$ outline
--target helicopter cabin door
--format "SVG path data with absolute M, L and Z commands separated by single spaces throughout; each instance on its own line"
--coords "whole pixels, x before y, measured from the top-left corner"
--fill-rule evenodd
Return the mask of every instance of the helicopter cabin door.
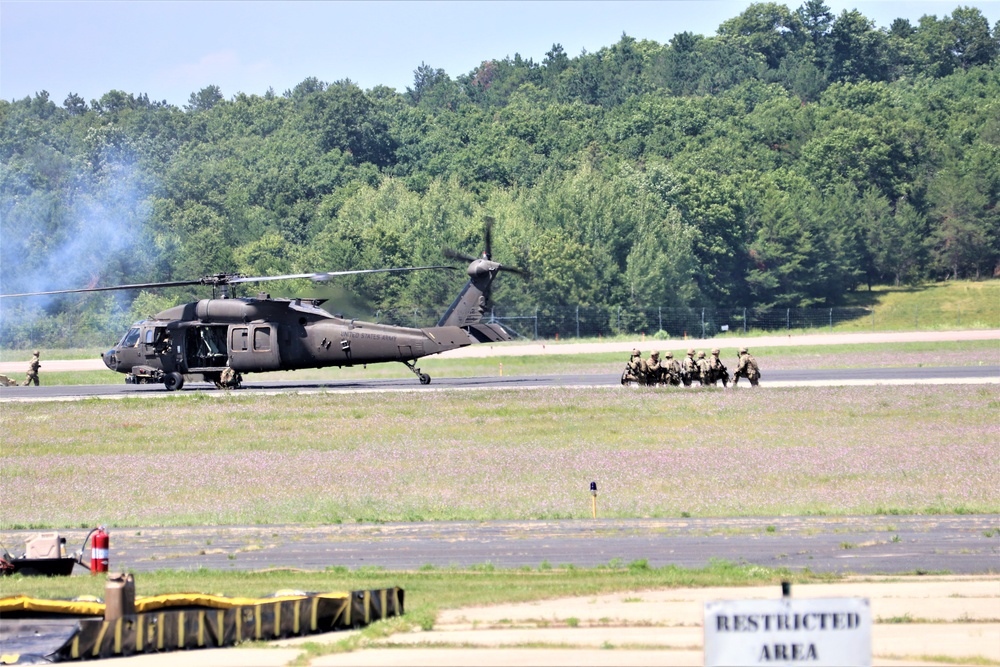
M 199 325 L 186 328 L 185 336 L 185 349 L 188 371 L 196 372 L 202 370 L 219 370 L 225 367 L 229 356 L 226 345 L 227 325 Z
M 281 364 L 278 335 L 279 327 L 277 323 L 267 322 L 242 325 L 233 325 L 229 326 L 230 366 L 238 372 L 256 372 L 280 370 Z

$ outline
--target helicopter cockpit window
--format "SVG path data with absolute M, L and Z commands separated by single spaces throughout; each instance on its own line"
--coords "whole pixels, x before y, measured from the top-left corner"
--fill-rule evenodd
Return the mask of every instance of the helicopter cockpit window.
M 151 344 L 153 343 L 154 329 L 150 329 L 146 331 L 145 336 L 145 343 L 147 344 Z
M 121 341 L 121 347 L 134 347 L 138 343 L 140 336 L 140 328 L 131 328 Z

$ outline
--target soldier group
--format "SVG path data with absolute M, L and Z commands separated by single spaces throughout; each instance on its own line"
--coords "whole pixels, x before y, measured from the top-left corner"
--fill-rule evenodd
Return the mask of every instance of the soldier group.
M 634 349 L 621 379 L 622 384 L 637 384 L 649 386 L 691 386 L 696 380 L 702 386 L 716 386 L 720 380 L 725 388 L 731 379 L 728 370 L 719 358 L 720 350 L 716 348 L 711 350 L 711 356 L 707 359 L 704 351 L 697 352 L 690 348 L 682 362 L 675 359 L 669 350 L 661 361 L 659 352 L 652 352 L 648 360 L 643 359 L 639 350 Z M 746 347 L 740 347 L 738 365 L 733 377 L 734 387 L 738 382 L 740 377 L 748 378 L 752 386 L 758 386 L 760 372 L 756 361 Z

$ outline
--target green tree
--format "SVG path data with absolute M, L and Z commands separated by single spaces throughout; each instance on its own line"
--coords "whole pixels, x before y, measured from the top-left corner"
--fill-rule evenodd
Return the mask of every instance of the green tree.
M 189 97 L 188 104 L 184 107 L 188 111 L 195 112 L 208 111 L 224 100 L 220 87 L 216 85 L 209 85 L 196 92 L 192 92 Z
M 765 58 L 768 68 L 776 69 L 788 54 L 800 49 L 806 37 L 806 31 L 799 16 L 791 11 L 784 5 L 776 3 L 753 3 L 742 14 L 721 24 L 717 32 L 721 37 L 739 42 L 752 52 L 761 54 Z

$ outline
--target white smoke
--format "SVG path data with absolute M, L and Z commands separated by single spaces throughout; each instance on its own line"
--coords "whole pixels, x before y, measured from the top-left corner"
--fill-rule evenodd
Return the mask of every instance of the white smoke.
M 133 149 L 104 145 L 91 152 L 89 163 L 81 164 L 78 156 L 65 156 L 44 145 L 30 155 L 17 156 L 4 166 L 5 176 L 0 182 L 0 292 L 6 294 L 84 288 L 150 280 L 156 252 L 149 233 L 150 206 L 147 201 L 152 188 L 148 174 L 138 165 Z M 89 328 L 121 325 L 100 321 L 126 309 L 134 294 L 121 292 L 99 294 L 0 299 L 0 346 L 42 343 L 25 338 L 52 337 L 43 319 L 84 320 Z

